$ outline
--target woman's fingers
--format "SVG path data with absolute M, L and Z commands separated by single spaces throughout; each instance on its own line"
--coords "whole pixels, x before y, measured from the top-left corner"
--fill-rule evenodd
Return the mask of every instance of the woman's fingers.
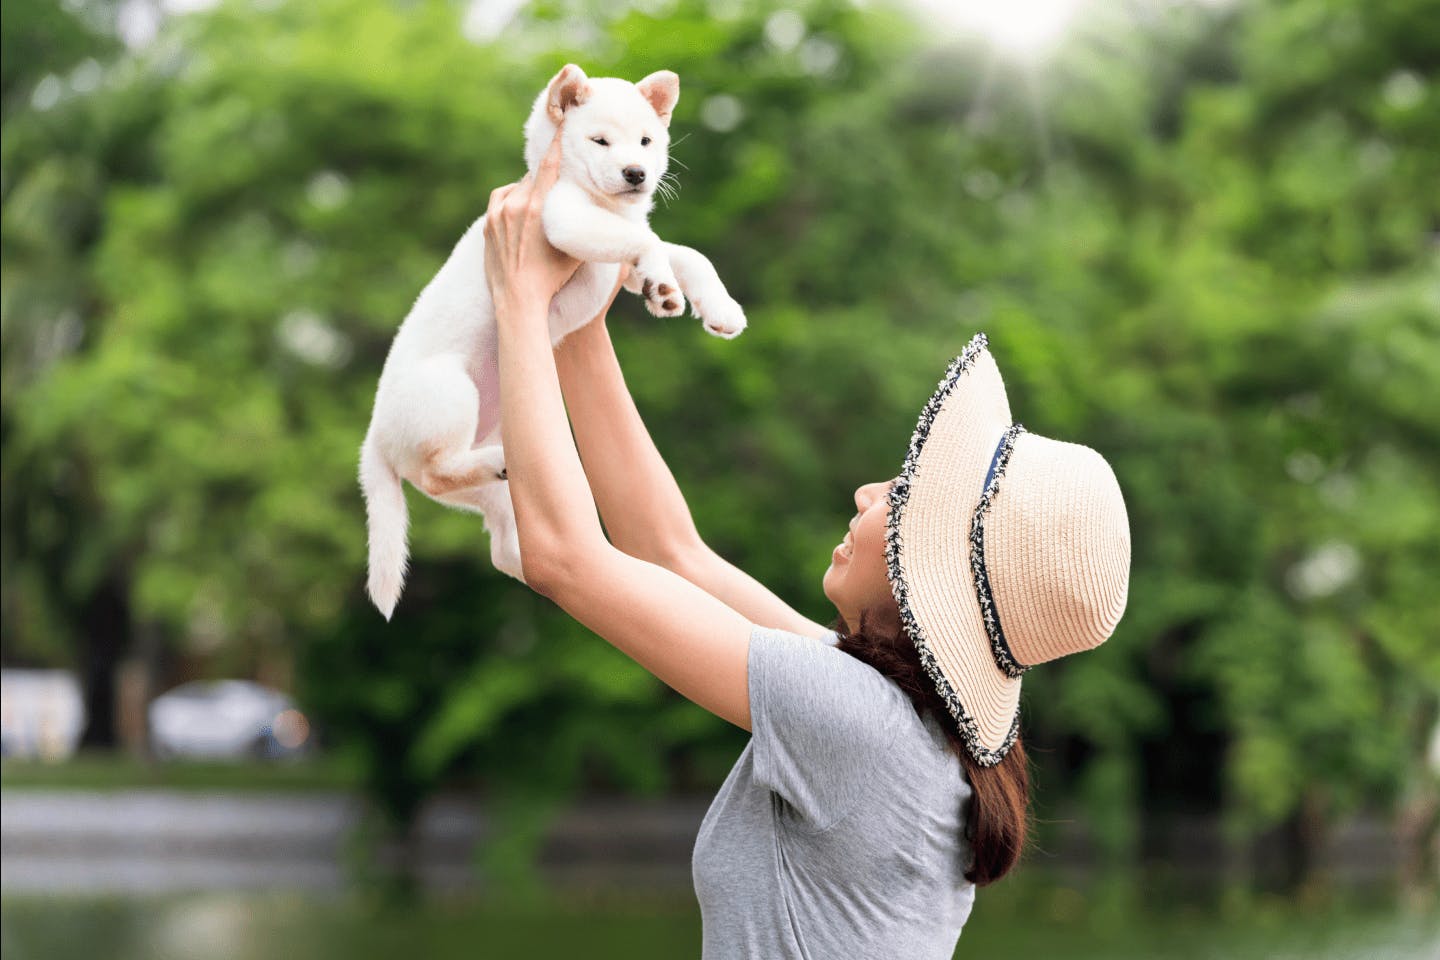
M 506 199 L 518 184 L 510 183 L 496 188 L 492 191 L 489 204 L 486 212 L 491 214 L 504 211 Z
M 490 201 L 486 213 L 486 222 L 483 235 L 486 237 L 487 247 L 492 247 L 498 242 L 505 227 L 513 222 L 513 213 L 509 211 L 506 201 L 517 184 L 506 184 L 492 190 Z
M 580 261 L 572 258 L 550 245 L 543 232 L 540 215 L 547 191 L 558 180 L 560 153 L 558 134 L 543 161 L 533 174 L 528 173 L 516 183 L 504 185 L 492 191 L 485 233 L 486 241 L 487 271 L 494 257 L 494 268 L 502 274 L 512 269 L 530 277 L 530 286 L 559 289 L 578 268 Z M 509 267 L 501 267 L 502 259 Z
M 519 222 L 528 208 L 529 197 L 532 190 L 531 186 L 527 181 L 523 180 L 513 185 L 511 191 L 506 194 L 504 208 L 505 214 L 511 222 Z
M 513 186 L 513 184 L 507 184 L 494 188 L 491 192 L 487 208 L 487 213 L 495 211 L 499 209 L 499 205 L 503 202 L 505 196 Z
M 539 209 L 549 188 L 558 180 L 561 151 L 560 136 L 558 131 L 536 174 L 527 172 L 519 181 L 496 188 L 491 192 L 489 211 L 499 211 L 509 222 L 514 223 L 521 214 Z
M 535 179 L 535 196 L 542 197 L 553 186 L 558 179 L 561 159 L 561 133 L 558 129 L 549 148 L 538 169 Z

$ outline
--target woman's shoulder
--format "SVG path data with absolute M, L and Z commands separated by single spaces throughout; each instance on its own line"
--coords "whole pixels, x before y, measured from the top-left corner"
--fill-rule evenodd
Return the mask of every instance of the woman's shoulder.
M 833 637 L 814 637 L 757 625 L 752 631 L 747 665 L 755 780 L 780 794 L 812 828 L 823 830 L 853 809 L 887 761 L 892 742 L 903 725 L 906 697 L 882 674 L 836 647 Z
M 809 637 L 784 630 L 757 626 L 752 632 L 750 661 L 753 711 L 755 693 L 788 699 L 787 709 L 793 720 L 798 712 L 837 734 L 837 745 L 857 752 L 884 753 L 902 735 L 908 742 L 907 754 L 931 742 L 911 699 L 895 681 L 871 665 L 840 648 L 838 634 L 831 630 L 821 637 Z
M 839 647 L 840 634 L 830 629 L 820 641 L 868 674 L 866 682 L 881 692 L 893 710 L 895 718 L 891 755 L 896 762 L 913 764 L 926 771 L 942 790 L 951 789 L 956 781 L 968 789 L 963 768 L 946 731 L 950 719 L 928 712 L 922 715 L 916 708 L 914 702 L 896 682 L 865 662 L 848 654 Z M 844 669 L 855 669 L 847 665 Z
M 757 777 L 805 813 L 810 821 L 824 826 L 858 805 L 860 796 L 881 791 L 885 807 L 896 810 L 950 805 L 963 777 L 958 758 L 948 752 L 943 733 L 917 715 L 912 699 L 889 676 L 839 648 L 835 632 L 815 638 L 757 625 L 752 632 L 749 676 Z
M 910 707 L 911 701 L 895 682 L 869 664 L 847 653 L 839 647 L 839 635 L 833 630 L 827 630 L 823 636 L 813 637 L 781 629 L 755 625 L 751 634 L 752 658 L 757 651 L 760 659 L 784 660 L 790 668 L 808 676 L 814 685 L 831 691 L 844 700 L 871 706 L 887 706 L 891 708 Z

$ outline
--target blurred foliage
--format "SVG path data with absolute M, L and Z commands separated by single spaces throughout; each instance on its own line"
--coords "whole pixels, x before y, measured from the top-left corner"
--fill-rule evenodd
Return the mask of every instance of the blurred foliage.
M 349 791 L 356 788 L 359 773 L 337 756 L 307 756 L 279 762 L 267 760 L 168 760 L 161 764 L 113 752 L 93 751 L 78 754 L 61 763 L 25 758 L 7 758 L 0 762 L 0 782 L 5 790 L 67 790 L 105 792 L 144 789 L 198 793 L 229 792 Z
M 474 778 L 519 812 L 546 809 L 580 787 L 713 789 L 744 737 L 681 699 L 521 585 L 490 570 L 479 521 L 411 495 L 414 574 L 392 626 L 363 600 L 364 515 L 353 475 L 377 376 L 396 325 L 495 186 L 521 174 L 521 125 L 536 92 L 564 61 L 632 80 L 664 66 L 683 78 L 672 150 L 685 191 L 651 220 L 662 236 L 708 251 L 752 321 L 744 338 L 718 342 L 689 322 L 657 323 L 624 297 L 611 321 L 629 383 L 710 544 L 812 617 L 829 621 L 819 579 L 856 485 L 897 471 L 919 406 L 974 330 L 988 331 L 1017 415 L 1032 431 L 1094 445 L 1113 462 L 1127 496 L 1135 545 L 1129 612 L 1106 647 L 1027 676 L 1026 733 L 1041 765 L 1042 814 L 1077 799 L 1107 851 L 1134 853 L 1144 811 L 1223 809 L 1241 837 L 1316 809 L 1326 820 L 1373 801 L 1392 807 L 1426 775 L 1421 759 L 1440 709 L 1440 407 L 1433 399 L 1440 372 L 1440 16 L 1408 0 L 1097 6 L 1046 64 L 1012 63 L 976 42 L 939 42 L 893 9 L 828 0 L 790 3 L 804 29 L 776 29 L 772 6 L 748 2 L 534 3 L 495 39 L 467 40 L 451 3 L 237 2 L 170 20 L 153 44 L 127 50 L 91 28 L 107 4 L 6 3 L 3 174 L 3 632 L 7 658 L 84 659 L 93 623 L 117 623 L 122 647 L 143 629 L 215 671 L 246 671 L 279 651 L 299 650 L 301 695 L 398 825 L 443 781 Z

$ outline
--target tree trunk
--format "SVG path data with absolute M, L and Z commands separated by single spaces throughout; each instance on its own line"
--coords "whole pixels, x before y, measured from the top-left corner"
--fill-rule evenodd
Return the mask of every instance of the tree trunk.
M 127 589 L 119 577 L 112 575 L 103 580 L 86 602 L 78 629 L 81 633 L 77 646 L 80 655 L 79 670 L 86 720 L 79 746 L 83 749 L 113 749 L 117 744 L 117 675 L 119 664 L 130 643 L 130 621 Z
M 1282 861 L 1279 879 L 1282 889 L 1295 893 L 1316 880 L 1319 864 L 1329 835 L 1327 810 L 1328 805 L 1322 791 L 1312 787 L 1305 790 L 1299 804 L 1282 826 Z

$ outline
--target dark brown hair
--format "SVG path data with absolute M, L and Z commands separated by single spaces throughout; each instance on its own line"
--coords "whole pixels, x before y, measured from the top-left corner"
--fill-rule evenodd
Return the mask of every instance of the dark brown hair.
M 898 685 L 910 698 L 919 717 L 934 713 L 946 735 L 952 751 L 959 757 L 973 792 L 964 835 L 975 856 L 964 877 L 979 887 L 998 881 L 1017 864 L 1024 851 L 1031 824 L 1029 764 L 1022 740 L 1018 737 L 1001 762 L 988 768 L 978 764 L 967 750 L 956 723 L 924 668 L 914 644 L 898 625 L 888 628 L 876 624 L 874 618 L 862 612 L 857 630 L 851 635 L 843 618 L 837 617 L 830 627 L 839 635 L 838 648 L 875 668 Z

